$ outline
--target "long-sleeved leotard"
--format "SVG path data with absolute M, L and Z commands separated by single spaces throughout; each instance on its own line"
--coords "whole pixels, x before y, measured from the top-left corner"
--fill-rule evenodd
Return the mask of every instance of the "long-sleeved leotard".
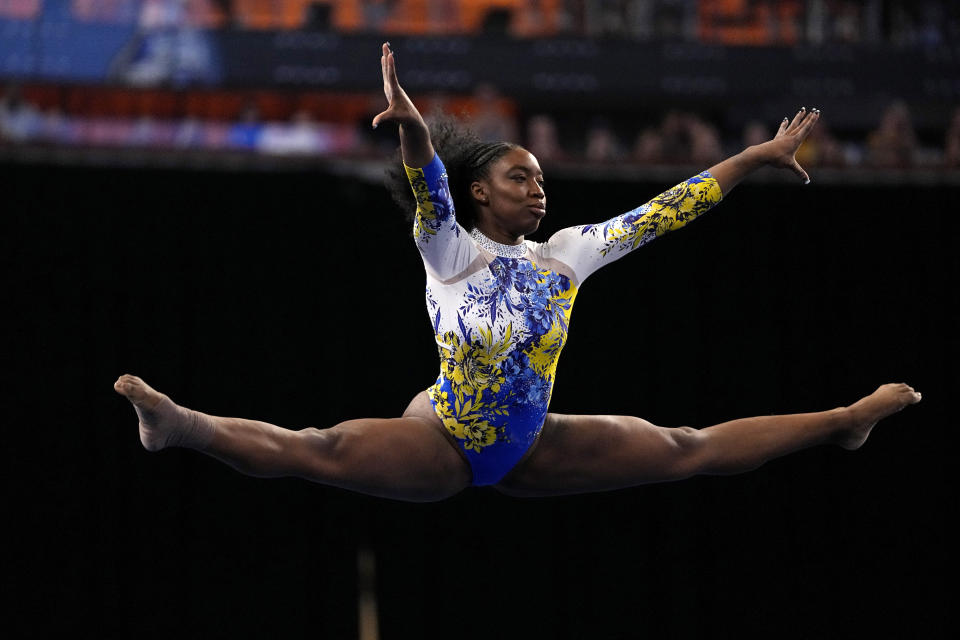
M 538 438 L 548 410 L 559 354 L 566 340 L 572 306 L 580 285 L 591 273 L 662 234 L 682 226 L 707 211 L 722 198 L 720 187 L 709 171 L 693 177 L 638 208 L 601 224 L 570 227 L 557 232 L 545 243 L 528 241 L 516 246 L 497 244 L 475 230 L 468 233 L 457 223 L 444 166 L 437 155 L 426 168 L 406 170 L 418 204 L 413 233 L 427 271 L 426 303 L 440 353 L 441 372 L 428 392 L 436 413 L 458 444 L 472 468 L 474 486 L 498 483 L 520 460 Z

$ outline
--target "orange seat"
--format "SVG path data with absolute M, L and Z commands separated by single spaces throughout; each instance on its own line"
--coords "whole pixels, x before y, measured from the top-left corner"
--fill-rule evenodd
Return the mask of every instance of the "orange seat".
M 260 29 L 264 30 L 273 28 L 276 0 L 234 0 L 233 7 L 236 22 L 241 26 L 248 29 Z
M 280 25 L 282 29 L 299 29 L 303 27 L 306 21 L 308 8 L 312 1 L 310 0 L 286 0 L 283 3 Z
M 382 30 L 386 33 L 392 33 L 408 35 L 422 35 L 430 32 L 430 24 L 427 0 L 399 0 L 397 6 L 383 24 Z
M 190 25 L 206 29 L 216 29 L 227 25 L 227 17 L 224 13 L 220 3 L 216 3 L 211 0 L 190 0 L 187 5 L 187 9 L 188 21 Z
M 233 6 L 236 21 L 243 27 L 251 29 L 275 30 L 284 29 L 300 29 L 305 25 L 310 5 L 319 3 L 314 0 L 235 0 Z
M 767 45 L 779 42 L 790 44 L 798 37 L 795 26 L 801 11 L 798 0 L 786 0 L 782 2 L 750 2 L 746 0 L 701 0 L 699 4 L 699 34 L 702 41 L 733 45 Z M 779 19 L 779 29 L 771 28 L 776 22 L 775 17 Z

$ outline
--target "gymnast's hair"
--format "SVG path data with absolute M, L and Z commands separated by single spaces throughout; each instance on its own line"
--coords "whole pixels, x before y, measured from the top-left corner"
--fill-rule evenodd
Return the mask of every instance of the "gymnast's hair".
M 517 144 L 506 142 L 485 142 L 475 133 L 450 116 L 441 116 L 431 120 L 428 126 L 432 143 L 447 172 L 450 191 L 459 224 L 469 231 L 475 226 L 476 215 L 470 185 L 475 181 L 488 177 L 492 164 L 511 150 L 521 148 Z M 399 148 L 394 160 L 386 170 L 386 185 L 393 199 L 412 223 L 416 212 L 416 202 L 404 169 Z

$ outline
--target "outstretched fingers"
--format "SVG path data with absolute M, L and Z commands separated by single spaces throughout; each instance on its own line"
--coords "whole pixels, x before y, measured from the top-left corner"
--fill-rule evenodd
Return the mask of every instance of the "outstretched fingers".
M 796 138 L 798 147 L 809 135 L 820 116 L 820 109 L 814 108 L 805 114 L 797 123 L 796 130 L 792 132 Z M 809 176 L 793 156 L 789 168 L 806 184 L 810 183 Z M 801 111 L 806 111 L 802 108 Z
M 383 47 L 385 51 L 384 58 L 384 79 L 385 85 L 389 85 L 394 90 L 399 89 L 399 84 L 396 71 L 395 56 L 390 48 L 389 43 L 384 43 Z
M 819 119 L 820 113 L 819 109 L 814 108 L 804 119 L 800 125 L 797 133 L 802 139 L 806 139 L 816 123 Z
M 384 87 L 386 90 L 387 82 L 387 72 L 386 61 L 388 53 L 385 50 L 381 57 L 381 64 L 382 78 L 384 83 Z M 387 48 L 386 44 L 384 44 L 383 49 Z
M 382 119 L 389 119 L 393 116 L 394 103 L 394 99 L 399 89 L 399 84 L 397 78 L 394 59 L 392 51 L 388 42 L 383 42 L 381 49 L 381 67 L 384 93 L 388 103 L 387 109 L 375 116 L 372 122 L 372 126 L 375 130 Z
M 806 117 L 808 113 L 805 107 L 801 107 L 797 113 L 791 121 L 786 129 L 786 132 L 790 133 L 794 131 L 798 127 L 799 127 Z
M 384 42 L 381 48 L 381 67 L 384 90 L 389 101 L 390 97 L 390 90 L 396 82 L 395 66 L 391 71 L 391 63 L 393 59 L 392 52 L 388 43 Z
M 776 134 L 775 137 L 780 137 L 786 133 L 789 123 L 789 118 L 784 117 Z
M 816 108 L 809 110 L 802 106 L 797 114 L 788 123 L 786 117 L 781 123 L 777 136 L 784 134 L 793 135 L 798 135 L 804 138 L 808 134 L 820 116 L 820 110 Z

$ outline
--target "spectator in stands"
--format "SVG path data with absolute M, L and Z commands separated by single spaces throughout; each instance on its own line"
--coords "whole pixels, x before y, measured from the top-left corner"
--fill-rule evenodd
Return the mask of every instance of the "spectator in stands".
M 471 120 L 471 127 L 484 141 L 505 141 L 518 142 L 518 125 L 515 117 L 513 104 L 501 96 L 496 87 L 487 83 L 481 83 L 475 89 L 473 95 L 473 102 L 474 110 Z
M 261 134 L 263 130 L 263 124 L 260 120 L 259 110 L 254 102 L 249 102 L 244 108 L 241 114 L 240 120 L 229 128 L 228 143 L 229 147 L 248 150 L 252 150 L 257 148 Z
M 937 46 L 943 43 L 957 27 L 960 20 L 960 13 L 956 1 L 932 0 L 888 0 L 886 10 L 888 26 L 887 38 L 895 45 L 910 45 Z
M 744 127 L 742 135 L 742 144 L 745 148 L 751 146 L 765 142 L 771 138 L 770 131 L 766 124 L 758 120 L 750 120 Z
M 167 84 L 181 86 L 215 79 L 217 72 L 214 62 L 213 47 L 206 34 L 190 25 L 187 0 L 145 0 L 140 11 L 137 29 L 132 38 L 124 45 L 111 63 L 110 76 L 114 79 L 137 86 L 157 86 Z
M 661 134 L 663 142 L 663 158 L 665 162 L 673 164 L 708 163 L 713 162 L 722 157 L 722 152 L 719 134 L 716 128 L 696 115 L 677 111 L 670 111 L 666 115 L 661 126 Z
M 514 11 L 511 32 L 516 37 L 528 37 L 549 36 L 556 32 L 557 26 L 557 18 L 556 9 L 545 11 L 544 3 L 533 0 L 526 0 L 519 8 Z
M 583 23 L 584 33 L 589 36 L 618 35 L 624 35 L 626 24 L 624 13 L 624 4 L 623 0 L 596 0 L 595 2 L 583 2 Z
M 126 146 L 144 147 L 153 146 L 160 146 L 161 141 L 158 135 L 158 124 L 152 116 L 148 115 L 142 115 L 133 122 L 129 132 L 129 136 L 125 142 Z
M 269 123 L 265 125 L 258 141 L 257 150 L 263 153 L 278 155 L 298 155 L 319 154 L 329 151 L 330 145 L 329 135 L 324 135 L 321 129 L 313 120 L 308 111 L 301 109 L 293 114 L 289 123 Z
M 658 129 L 654 127 L 648 127 L 639 134 L 634 144 L 633 159 L 637 162 L 643 164 L 657 164 L 663 162 L 663 148 L 664 144 L 662 135 Z
M 20 90 L 16 85 L 10 85 L 0 100 L 0 141 L 26 142 L 37 134 L 41 124 L 39 115 L 34 107 L 27 102 L 23 100 Z
M 719 134 L 715 126 L 696 116 L 690 116 L 688 121 L 690 144 L 690 161 L 694 164 L 709 164 L 717 162 L 723 159 L 723 152 L 721 146 Z
M 660 126 L 660 133 L 662 141 L 662 153 L 663 161 L 669 164 L 682 164 L 688 162 L 690 151 L 689 129 L 687 125 L 687 116 L 679 111 L 673 110 L 667 112 Z
M 833 3 L 830 23 L 832 34 L 832 40 L 836 42 L 852 43 L 861 42 L 862 23 L 860 3 L 847 0 Z
M 40 140 L 46 143 L 53 144 L 72 144 L 76 143 L 76 128 L 72 119 L 66 117 L 61 109 L 56 106 L 52 106 L 43 113 L 42 119 L 41 130 L 39 136 Z
M 844 166 L 847 162 L 843 148 L 839 141 L 834 137 L 828 126 L 824 123 L 818 123 L 818 127 L 810 135 L 798 151 L 797 155 L 798 161 L 804 164 L 804 166 L 837 167 Z
M 190 115 L 179 122 L 176 128 L 173 140 L 173 146 L 180 148 L 199 148 L 203 146 L 204 142 L 204 132 L 203 123 L 194 116 Z
M 543 162 L 558 161 L 566 160 L 566 154 L 560 145 L 556 122 L 551 116 L 544 114 L 539 114 L 530 118 L 527 124 L 527 139 L 526 148 Z
M 890 168 L 908 168 L 914 166 L 918 150 L 917 140 L 906 103 L 902 101 L 896 101 L 888 106 L 883 113 L 879 127 L 868 134 L 867 141 L 867 163 L 872 166 Z
M 608 163 L 620 160 L 623 154 L 619 140 L 607 121 L 603 119 L 595 119 L 588 128 L 586 135 L 585 156 L 588 161 L 598 163 Z

